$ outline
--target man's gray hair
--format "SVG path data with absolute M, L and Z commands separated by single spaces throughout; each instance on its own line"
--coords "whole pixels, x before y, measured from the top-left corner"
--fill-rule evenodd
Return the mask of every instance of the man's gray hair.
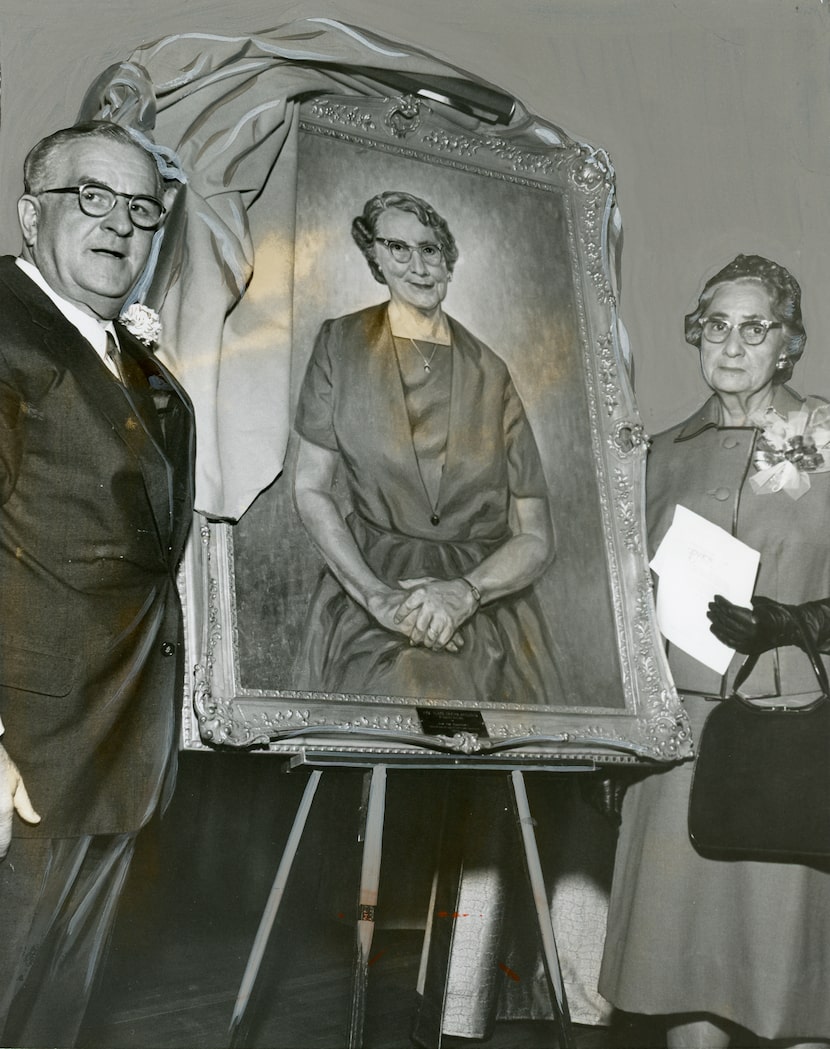
M 35 194 L 48 188 L 56 154 L 65 146 L 74 142 L 88 140 L 98 140 L 121 143 L 145 153 L 152 162 L 156 177 L 156 191 L 160 197 L 163 192 L 164 184 L 157 156 L 141 139 L 129 129 L 109 121 L 89 121 L 53 133 L 39 141 L 29 152 L 24 162 L 24 188 L 26 193 Z

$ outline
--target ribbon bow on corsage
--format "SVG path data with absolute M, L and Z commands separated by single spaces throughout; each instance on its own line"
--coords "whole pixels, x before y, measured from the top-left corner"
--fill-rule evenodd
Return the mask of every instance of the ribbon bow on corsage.
M 753 462 L 758 472 L 749 478 L 750 485 L 756 494 L 773 494 L 783 490 L 793 499 L 798 499 L 809 490 L 811 484 L 809 474 L 830 471 L 830 404 L 819 406 L 810 412 L 803 410 L 788 413 L 786 419 L 771 407 L 750 416 L 748 422 L 762 430 L 756 442 Z

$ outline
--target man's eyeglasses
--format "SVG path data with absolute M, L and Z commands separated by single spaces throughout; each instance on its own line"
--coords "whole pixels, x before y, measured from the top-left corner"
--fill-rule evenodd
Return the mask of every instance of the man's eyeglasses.
M 721 318 L 701 318 L 702 335 L 707 341 L 717 344 L 723 343 L 727 340 L 733 329 L 737 328 L 742 342 L 747 345 L 754 346 L 759 345 L 764 342 L 770 329 L 782 328 L 782 323 L 765 320 L 755 320 L 747 321 L 737 324 L 731 324 Z
M 167 210 L 156 197 L 141 195 L 132 195 L 116 191 L 104 185 L 96 183 L 85 183 L 74 187 L 64 187 L 41 190 L 34 195 L 51 194 L 76 194 L 82 212 L 88 216 L 98 218 L 106 216 L 114 209 L 119 196 L 127 201 L 128 214 L 133 225 L 141 230 L 154 230 L 159 227 Z
M 443 261 L 443 249 L 439 244 L 431 242 L 424 242 L 420 244 L 409 244 L 399 240 L 376 237 L 375 241 L 384 245 L 388 250 L 394 261 L 402 264 L 410 261 L 413 251 L 417 251 L 425 264 L 436 266 Z

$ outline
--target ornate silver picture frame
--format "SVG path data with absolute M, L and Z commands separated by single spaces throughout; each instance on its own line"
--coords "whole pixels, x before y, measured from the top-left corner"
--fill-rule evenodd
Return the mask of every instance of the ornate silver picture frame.
M 303 687 L 295 668 L 325 564 L 298 516 L 291 491 L 295 452 L 290 445 L 284 472 L 236 523 L 201 520 L 188 556 L 184 585 L 194 696 L 183 727 L 186 747 L 262 748 L 286 756 L 312 746 L 316 753 L 374 755 L 422 763 L 453 756 L 474 761 L 495 753 L 518 764 L 681 760 L 692 752 L 686 722 L 668 672 L 655 622 L 645 540 L 643 484 L 647 443 L 629 379 L 616 298 L 613 248 L 614 172 L 604 151 L 561 138 L 531 148 L 475 121 L 467 133 L 422 99 L 323 96 L 304 102 L 300 112 L 292 331 L 291 402 L 294 406 L 321 323 L 382 302 L 386 291 L 372 276 L 350 235 L 351 222 L 373 194 L 401 190 L 426 200 L 448 221 L 460 253 L 445 303 L 447 313 L 505 362 L 540 451 L 555 536 L 556 556 L 531 587 L 556 664 L 542 696 L 412 695 L 316 690 Z

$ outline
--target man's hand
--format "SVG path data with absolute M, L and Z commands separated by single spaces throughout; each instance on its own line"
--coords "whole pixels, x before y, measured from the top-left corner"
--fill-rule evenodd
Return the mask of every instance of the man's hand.
M 34 824 L 39 823 L 41 818 L 34 810 L 17 767 L 8 755 L 3 746 L 0 744 L 0 859 L 4 858 L 11 842 L 13 817 L 15 811 L 27 822 Z

